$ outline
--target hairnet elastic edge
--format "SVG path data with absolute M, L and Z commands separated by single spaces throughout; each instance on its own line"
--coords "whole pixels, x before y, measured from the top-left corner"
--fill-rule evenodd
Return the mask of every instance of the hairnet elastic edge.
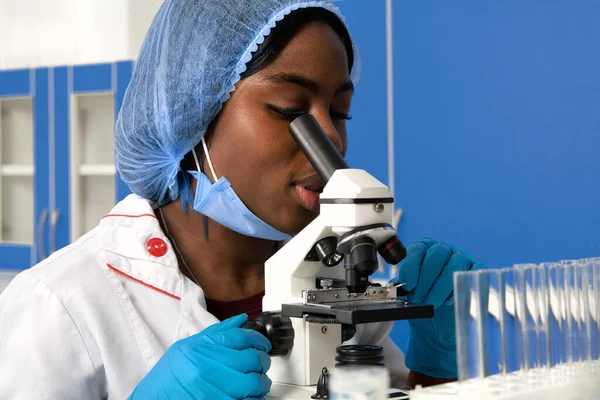
M 225 91 L 221 100 L 221 105 L 230 98 L 231 94 L 235 89 L 235 85 L 241 80 L 241 75 L 247 70 L 247 63 L 253 58 L 253 53 L 257 51 L 259 45 L 263 43 L 265 39 L 271 32 L 278 22 L 282 20 L 292 12 L 299 9 L 312 8 L 323 8 L 334 13 L 342 22 L 350 34 L 349 29 L 339 8 L 331 3 L 322 1 L 310 1 L 299 3 L 288 6 L 277 12 L 271 17 L 269 21 L 250 43 L 236 65 L 228 86 Z M 357 59 L 357 66 L 356 70 L 360 69 L 358 65 L 358 53 L 354 41 L 351 37 L 355 59 Z M 355 84 L 358 80 L 358 76 L 352 78 Z

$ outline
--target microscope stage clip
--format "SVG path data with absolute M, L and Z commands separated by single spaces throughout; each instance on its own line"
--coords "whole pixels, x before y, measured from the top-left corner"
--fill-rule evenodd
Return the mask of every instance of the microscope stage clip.
M 396 300 L 397 296 L 397 288 L 395 287 L 369 286 L 364 293 L 349 293 L 345 287 L 343 288 L 312 289 L 303 291 L 303 300 L 304 304 L 327 304 L 348 302 L 369 301 L 383 301 Z

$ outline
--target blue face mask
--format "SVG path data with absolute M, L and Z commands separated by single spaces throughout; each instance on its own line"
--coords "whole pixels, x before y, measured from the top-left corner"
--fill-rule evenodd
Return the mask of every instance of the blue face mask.
M 197 181 L 193 209 L 236 232 L 244 235 L 263 239 L 279 241 L 290 239 L 290 235 L 280 232 L 260 219 L 247 208 L 232 188 L 230 182 L 224 177 L 217 179 L 204 139 L 201 140 L 215 184 L 211 182 L 205 174 L 201 172 L 200 165 L 195 150 L 192 150 L 198 171 L 188 171 Z

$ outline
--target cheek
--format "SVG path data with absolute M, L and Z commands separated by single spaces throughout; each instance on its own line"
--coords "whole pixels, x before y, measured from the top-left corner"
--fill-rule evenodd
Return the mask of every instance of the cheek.
M 287 130 L 287 122 L 279 121 L 259 110 L 255 109 L 251 111 L 240 110 L 226 119 L 222 119 L 216 128 L 209 152 L 219 175 L 226 176 L 238 191 L 244 192 L 245 197 L 260 197 L 257 192 L 267 192 L 272 193 L 284 186 L 293 174 L 293 163 L 298 151 L 298 147 Z M 249 204 L 253 201 L 248 199 Z
M 288 130 L 289 122 L 276 119 L 267 111 L 257 110 L 252 120 L 246 120 L 246 124 L 240 131 L 240 146 L 241 150 L 258 163 L 275 167 L 281 165 L 287 165 L 292 162 L 298 148 Z
M 265 222 L 279 230 L 297 233 L 315 217 L 295 203 L 293 190 L 290 185 L 291 181 L 307 171 L 308 162 L 288 131 L 289 123 L 259 111 L 253 113 L 245 113 L 239 112 L 234 115 L 230 114 L 227 119 L 221 119 L 215 128 L 209 151 L 218 175 L 228 179 L 239 196 L 249 209 Z

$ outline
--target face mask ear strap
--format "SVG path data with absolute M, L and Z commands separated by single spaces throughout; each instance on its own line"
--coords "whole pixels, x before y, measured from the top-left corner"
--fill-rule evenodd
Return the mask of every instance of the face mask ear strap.
M 213 180 L 216 183 L 218 179 L 215 171 L 209 154 L 207 145 L 205 140 L 204 137 L 201 140 L 205 156 L 209 166 Z M 203 162 L 202 164 L 202 168 L 197 156 L 197 155 L 194 148 L 193 151 L 193 155 L 199 172 L 203 172 Z
M 209 166 L 215 182 L 217 181 L 216 174 L 212 165 L 205 140 L 203 138 L 201 139 L 203 146 L 204 150 L 204 154 L 206 155 Z M 201 163 L 196 153 L 195 148 L 193 148 L 192 152 L 197 168 L 198 172 L 204 174 L 204 162 L 203 158 Z M 204 236 L 205 241 L 209 241 L 209 220 L 207 216 L 203 214 Z

